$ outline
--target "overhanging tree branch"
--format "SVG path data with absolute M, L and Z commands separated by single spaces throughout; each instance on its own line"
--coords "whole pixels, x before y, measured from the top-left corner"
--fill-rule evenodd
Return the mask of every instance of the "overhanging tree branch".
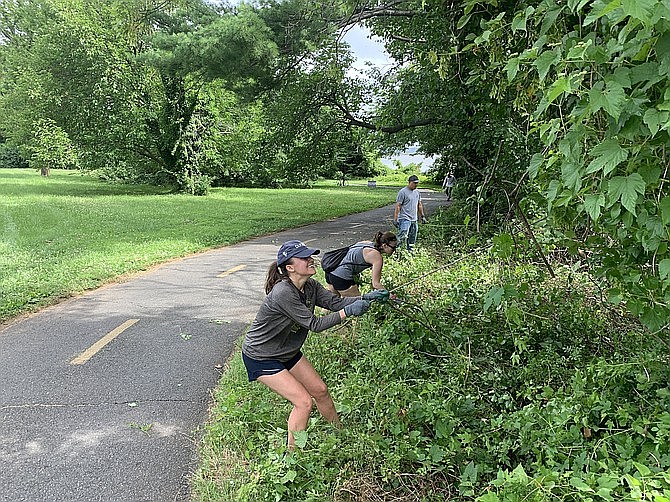
M 423 13 L 421 11 L 400 9 L 399 7 L 407 2 L 404 0 L 397 0 L 372 8 L 356 8 L 348 18 L 339 21 L 338 26 L 342 28 L 359 23 L 364 20 L 379 17 L 412 17 Z
M 391 126 L 383 126 L 355 118 L 345 106 L 335 100 L 334 101 L 333 105 L 343 113 L 344 117 L 344 122 L 349 125 L 359 127 L 370 130 L 391 134 L 418 127 L 441 124 L 443 120 L 436 118 L 430 118 L 420 119 L 405 123 L 401 123 Z

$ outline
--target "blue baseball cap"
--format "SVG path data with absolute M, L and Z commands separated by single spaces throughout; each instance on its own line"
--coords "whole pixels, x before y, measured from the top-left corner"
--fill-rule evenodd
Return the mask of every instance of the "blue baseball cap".
M 281 266 L 292 258 L 294 257 L 305 258 L 321 253 L 319 249 L 309 248 L 302 242 L 298 240 L 291 240 L 282 244 L 277 254 L 277 266 Z

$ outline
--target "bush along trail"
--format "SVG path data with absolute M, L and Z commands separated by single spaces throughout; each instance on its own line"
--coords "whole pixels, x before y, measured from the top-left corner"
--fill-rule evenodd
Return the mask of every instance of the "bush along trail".
M 310 334 L 305 350 L 329 386 L 344 425 L 337 431 L 313 414 L 308 430 L 297 437 L 298 449 L 288 454 L 285 449 L 287 404 L 262 386 L 248 384 L 239 355 L 233 356 L 216 392 L 216 400 L 201 448 L 202 465 L 193 482 L 198 500 L 297 501 L 393 500 L 414 501 L 447 500 L 510 501 L 572 500 L 635 500 L 664 501 L 670 498 L 670 364 L 667 347 L 645 333 L 636 321 L 602 299 L 601 292 L 569 263 L 552 263 L 554 277 L 525 257 L 507 253 L 502 258 L 492 246 L 456 242 L 448 249 L 431 245 L 431 235 L 423 234 L 423 245 L 413 254 L 397 255 L 384 266 L 384 284 L 397 295 L 396 301 L 375 304 L 367 317 L 356 319 L 325 334 Z M 439 228 L 438 216 L 431 221 Z

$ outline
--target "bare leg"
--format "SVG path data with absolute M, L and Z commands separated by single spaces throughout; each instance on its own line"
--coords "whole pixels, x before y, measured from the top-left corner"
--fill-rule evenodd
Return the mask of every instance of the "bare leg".
M 328 290 L 329 291 L 339 296 L 340 296 L 340 293 L 336 290 L 332 284 L 326 283 L 326 287 Z
M 260 376 L 257 380 L 264 384 L 278 394 L 290 401 L 294 406 L 288 418 L 288 449 L 295 449 L 295 440 L 291 431 L 301 431 L 306 430 L 313 403 L 311 394 L 302 383 L 286 370 L 284 370 L 276 374 Z M 303 357 L 296 366 L 306 359 Z
M 290 371 L 291 375 L 305 388 L 314 399 L 318 410 L 325 420 L 339 427 L 340 423 L 334 404 L 327 387 L 319 375 L 308 360 L 303 356 L 295 366 Z
M 350 297 L 361 296 L 361 293 L 358 287 L 358 285 L 354 284 L 349 288 L 345 290 L 339 291 L 338 292 L 341 297 Z

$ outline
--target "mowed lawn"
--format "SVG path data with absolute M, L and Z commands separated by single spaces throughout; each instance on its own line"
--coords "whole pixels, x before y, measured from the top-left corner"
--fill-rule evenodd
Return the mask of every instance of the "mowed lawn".
M 260 235 L 390 204 L 395 200 L 397 188 L 368 188 L 364 186 L 325 186 L 309 189 L 261 189 L 227 188 L 213 189 L 210 195 L 203 197 L 169 193 L 166 189 L 141 185 L 122 185 L 108 184 L 78 172 L 54 170 L 48 179 L 29 169 L 0 169 L 0 321 L 53 303 L 59 299 L 93 288 L 124 274 L 141 270 L 161 262 L 210 248 L 227 245 Z

